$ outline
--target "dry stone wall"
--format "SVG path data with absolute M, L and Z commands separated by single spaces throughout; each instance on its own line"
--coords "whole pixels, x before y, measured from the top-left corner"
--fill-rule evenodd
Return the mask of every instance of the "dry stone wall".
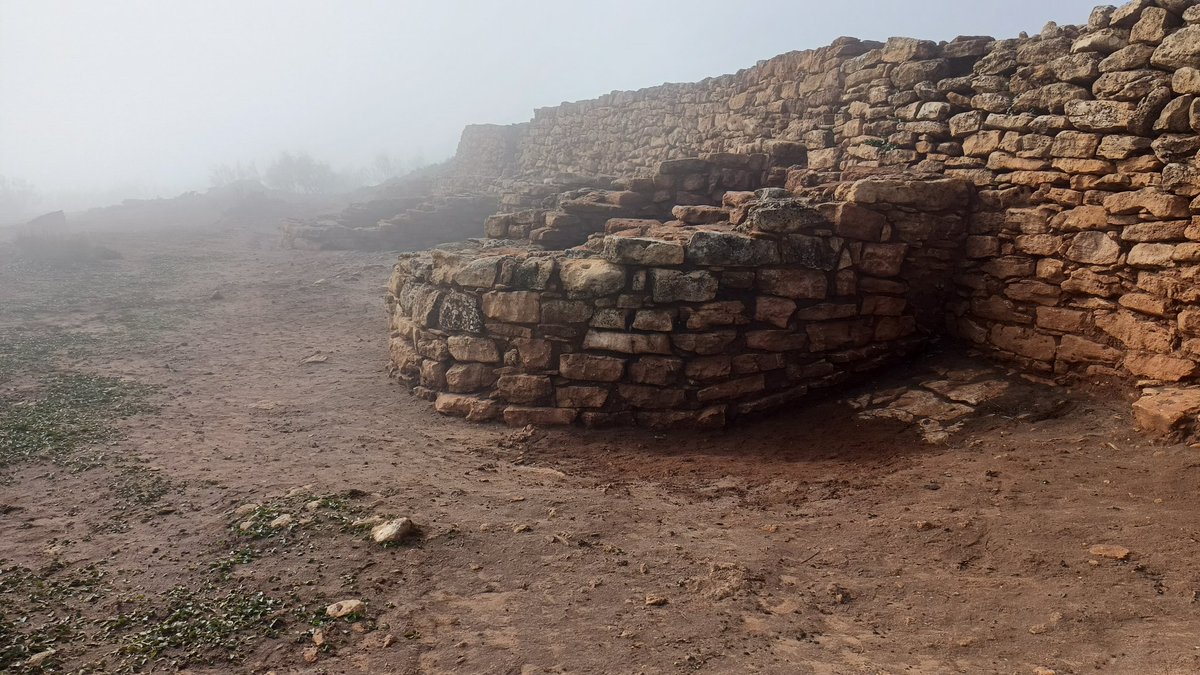
M 783 189 L 726 193 L 724 207 L 681 205 L 673 210 L 681 220 L 670 224 L 649 220 L 613 219 L 610 233 L 568 251 L 543 251 L 515 241 L 494 241 L 403 257 L 391 279 L 389 299 L 392 319 L 391 360 L 398 376 L 435 401 L 438 411 L 477 420 L 501 418 L 509 424 L 636 424 L 653 427 L 722 425 L 733 418 L 774 409 L 905 355 L 943 329 L 942 309 L 952 288 L 953 256 L 965 236 L 971 189 L 968 184 L 953 179 L 863 181 L 842 186 L 834 202 L 817 190 L 791 197 Z
M 907 337 L 949 333 L 1031 373 L 1104 375 L 1165 383 L 1194 381 L 1200 359 L 1200 10 L 1193 0 L 1134 0 L 1119 7 L 1097 7 L 1083 26 L 1047 25 L 1040 34 L 1009 39 L 969 36 L 942 43 L 898 37 L 881 44 L 844 38 L 825 48 L 782 55 L 733 75 L 606 96 L 538 111 L 533 120 L 510 130 L 511 152 L 499 170 L 502 213 L 488 220 L 489 247 L 522 242 L 489 285 L 472 289 L 436 272 L 443 252 L 402 262 L 393 283 L 393 365 L 448 412 L 522 419 L 522 408 L 553 410 L 529 416 L 589 422 L 667 419 L 635 402 L 632 387 L 661 386 L 668 409 L 689 421 L 729 419 L 754 409 L 757 400 L 815 388 L 903 352 Z M 831 208 L 877 213 L 886 219 L 888 237 L 860 245 L 904 244 L 904 270 L 881 277 L 904 302 L 901 316 L 873 314 L 878 280 L 845 293 L 834 270 L 824 270 L 829 297 L 798 302 L 787 326 L 766 327 L 756 313 L 777 297 L 760 286 L 773 271 L 805 269 L 794 261 L 710 267 L 687 257 L 713 231 L 784 251 L 793 235 L 811 236 L 832 250 L 851 251 Z M 466 366 L 429 336 L 450 340 L 406 288 L 423 287 L 422 298 L 473 298 L 483 317 L 476 337 L 495 342 L 499 360 L 488 365 L 479 391 L 457 391 L 442 383 L 440 367 Z M 483 304 L 488 293 L 529 293 L 543 307 L 582 301 L 573 329 L 553 338 L 538 331 L 561 323 L 542 319 L 493 332 Z M 744 226 L 742 204 L 766 213 L 779 198 L 808 201 L 833 227 L 788 234 Z M 721 351 L 707 355 L 680 347 L 701 305 L 741 302 Z M 561 275 L 581 259 L 621 267 L 622 288 L 590 298 L 573 297 Z M 828 322 L 865 323 L 874 316 L 869 339 L 850 348 L 877 352 L 838 363 L 811 339 Z M 672 318 L 655 342 L 670 353 L 619 352 L 584 342 L 588 334 L 657 335 L 639 315 L 661 310 Z M 654 300 L 655 269 L 713 277 L 716 295 L 706 300 Z M 806 338 L 804 348 L 781 350 L 783 367 L 759 372 L 736 369 L 756 353 L 749 334 L 768 329 Z M 621 377 L 608 384 L 576 383 L 562 372 L 561 356 L 592 351 L 621 362 Z M 624 239 L 648 239 L 683 247 L 684 262 L 644 264 L 604 257 Z M 633 364 L 650 357 L 678 360 L 681 370 L 669 384 L 638 382 Z M 906 197 L 933 176 L 967 188 L 949 205 Z M 503 277 L 505 269 L 521 270 L 533 260 L 549 267 L 544 288 L 519 288 Z M 514 340 L 546 340 L 556 349 L 548 364 L 530 370 Z M 695 358 L 729 357 L 729 373 L 712 382 L 687 375 Z M 739 187 L 708 180 L 723 161 L 753 165 L 752 179 Z M 511 399 L 508 375 L 537 378 L 544 396 Z M 597 406 L 556 404 L 562 387 L 593 387 Z M 806 319 L 807 304 L 855 306 L 854 317 Z M 915 328 L 893 340 L 877 338 L 880 315 Z M 698 392 L 740 381 L 746 390 L 724 398 L 702 398 Z M 835 368 L 824 376 L 794 375 L 822 360 Z M 624 316 L 619 328 L 590 325 L 595 316 Z M 862 276 L 861 261 L 850 251 L 851 269 Z M 744 289 L 728 281 L 754 278 Z M 583 244 L 565 252 L 536 251 Z

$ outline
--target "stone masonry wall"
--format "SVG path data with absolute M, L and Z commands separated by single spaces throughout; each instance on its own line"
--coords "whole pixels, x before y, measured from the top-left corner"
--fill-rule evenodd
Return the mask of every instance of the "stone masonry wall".
M 477 420 L 503 418 L 508 424 L 637 424 L 653 427 L 722 425 L 736 417 L 770 410 L 894 360 L 943 330 L 942 310 L 952 289 L 953 253 L 961 248 L 972 189 L 960 180 L 866 180 L 840 187 L 834 201 L 818 190 L 786 197 L 784 191 L 726 192 L 724 206 L 677 206 L 678 222 L 616 220 L 611 233 L 568 251 L 543 251 L 512 241 L 487 242 L 404 257 L 395 269 L 388 298 L 392 317 L 391 360 L 398 376 L 435 401 L 438 411 Z
M 739 230 L 736 203 L 738 189 L 712 190 L 702 200 L 679 199 L 679 189 L 657 194 L 663 167 L 718 157 L 766 157 L 760 184 L 784 188 L 784 192 L 760 191 L 756 201 L 797 198 L 875 211 L 883 204 L 892 233 L 926 218 L 961 225 L 965 237 L 906 242 L 905 308 L 930 333 L 950 333 L 1031 373 L 1104 375 L 1160 382 L 1188 382 L 1200 375 L 1200 158 L 1200 9 L 1194 0 L 1134 0 L 1119 7 L 1097 7 L 1083 26 L 1047 26 L 1039 35 L 1009 39 L 963 37 L 944 43 L 896 37 L 883 44 L 841 38 L 829 47 L 780 56 L 738 73 L 691 84 L 667 85 L 539 110 L 532 121 L 514 132 L 516 147 L 504 169 L 506 215 L 489 220 L 488 234 L 559 248 L 593 238 L 579 250 L 520 254 L 553 260 L 552 271 L 576 257 L 602 255 L 593 248 L 640 229 L 689 248 L 664 229 L 717 228 L 761 238 L 769 233 Z M 870 201 L 865 195 L 888 184 L 911 185 L 915 177 L 941 176 L 974 186 L 962 219 L 905 197 L 908 187 Z M 545 219 L 574 198 L 605 204 L 622 192 L 638 195 L 637 212 L 585 218 L 567 235 Z M 600 414 L 648 415 L 611 386 L 601 409 L 567 405 L 585 422 Z M 676 408 L 696 415 L 705 383 L 685 376 L 670 385 L 684 392 Z M 672 304 L 671 353 L 658 355 L 690 362 L 674 341 L 696 307 Z M 568 196 L 550 185 L 561 175 L 588 176 L 598 187 Z M 749 328 L 737 328 L 727 351 L 712 356 L 744 356 Z M 739 274 L 685 264 L 718 280 L 717 294 L 733 292 L 726 280 Z M 626 270 L 628 288 L 596 300 L 606 303 L 635 292 L 640 270 Z M 735 397 L 718 404 L 724 417 L 735 417 L 747 399 Z M 753 298 L 739 298 L 754 329 L 761 288 Z M 498 385 L 489 384 L 499 407 L 486 409 L 498 415 L 512 405 Z M 399 348 L 393 360 L 411 375 L 414 362 Z M 564 381 L 561 373 L 519 373 L 549 378 L 554 393 Z M 763 375 L 763 396 L 776 394 L 776 375 Z M 419 276 L 425 268 L 411 261 L 398 274 Z M 786 329 L 807 335 L 809 325 L 798 319 Z M 791 387 L 819 386 L 803 377 L 786 383 Z M 565 291 L 552 285 L 535 291 L 539 297 Z M 557 349 L 585 350 L 573 337 Z M 809 234 L 834 246 L 837 234 Z M 631 317 L 653 305 L 621 308 Z M 860 309 L 867 307 L 866 297 L 850 294 Z M 912 265 L 918 255 L 932 266 Z M 669 217 L 659 207 L 676 204 Z M 589 317 L 608 306 L 592 305 Z

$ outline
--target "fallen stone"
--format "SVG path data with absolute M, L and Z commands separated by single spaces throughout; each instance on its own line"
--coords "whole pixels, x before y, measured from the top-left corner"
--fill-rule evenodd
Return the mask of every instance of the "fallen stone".
M 375 526 L 371 532 L 371 537 L 373 541 L 380 544 L 398 541 L 415 534 L 417 530 L 416 526 L 408 517 L 402 517 L 397 519 L 381 523 Z
M 365 603 L 361 600 L 357 599 L 348 599 L 333 603 L 327 606 L 325 611 L 326 615 L 332 618 L 343 618 L 364 612 L 366 607 Z
M 1117 560 L 1126 560 L 1129 556 L 1131 552 L 1128 548 L 1122 546 L 1109 544 L 1097 544 L 1089 548 L 1089 554 L 1097 556 Z

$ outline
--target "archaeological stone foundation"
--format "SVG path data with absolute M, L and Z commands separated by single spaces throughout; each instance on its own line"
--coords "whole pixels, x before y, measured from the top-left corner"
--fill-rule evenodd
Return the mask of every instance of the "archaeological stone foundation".
M 934 339 L 958 339 L 1029 374 L 1050 378 L 1100 376 L 1164 387 L 1148 391 L 1166 404 L 1142 407 L 1139 417 L 1148 426 L 1177 424 L 1172 412 L 1200 405 L 1188 388 L 1200 359 L 1200 12 L 1193 0 L 1135 0 L 1120 7 L 1098 7 L 1083 26 L 1048 25 L 1039 35 L 1009 39 L 969 36 L 943 43 L 898 37 L 881 44 L 842 37 L 827 47 L 779 56 L 737 73 L 688 84 L 669 84 L 540 110 L 524 125 L 468 127 L 456 156 L 435 179 L 445 192 L 485 195 L 498 213 L 473 223 L 475 238 L 400 257 L 389 284 L 390 358 L 394 374 L 446 414 L 515 424 L 641 425 L 651 427 L 710 427 L 790 405 L 902 358 Z M 422 226 L 419 212 L 405 221 L 416 237 Z

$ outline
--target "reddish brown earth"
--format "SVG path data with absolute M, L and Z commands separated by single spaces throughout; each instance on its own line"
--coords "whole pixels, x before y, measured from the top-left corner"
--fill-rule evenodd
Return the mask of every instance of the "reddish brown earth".
M 394 673 L 710 672 L 714 673 L 1095 672 L 1191 673 L 1200 670 L 1197 555 L 1200 454 L 1187 446 L 1154 444 L 1133 433 L 1127 397 L 1113 387 L 1078 392 L 1014 381 L 1007 395 L 981 406 L 944 444 L 926 444 L 910 424 L 858 418 L 844 401 L 870 389 L 846 390 L 833 399 L 720 433 L 511 429 L 442 418 L 387 378 L 383 291 L 391 256 L 279 250 L 269 240 L 222 232 L 109 237 L 124 259 L 61 267 L 34 267 L 0 248 L 0 334 L 52 341 L 87 334 L 0 380 L 1 406 L 37 396 L 40 376 L 50 369 L 118 377 L 154 386 L 159 410 L 115 422 L 123 434 L 103 447 L 80 450 L 87 463 L 33 461 L 10 466 L 0 487 L 0 613 L 18 643 L 68 616 L 62 639 L 38 642 L 58 650 L 38 668 L 11 662 L 14 672 L 120 671 Z M 236 632 L 240 654 L 181 640 L 156 655 L 131 647 L 131 634 L 160 626 L 173 587 L 190 591 L 200 606 L 261 592 L 273 603 L 267 616 Z M 420 538 L 384 548 L 347 522 L 373 514 L 412 517 L 422 528 Z M 294 515 L 293 525 L 256 538 L 238 531 L 236 509 L 246 503 Z M 965 357 L 945 351 L 887 374 L 876 387 L 915 386 L 930 370 Z M 368 603 L 360 620 L 316 621 L 326 604 L 355 597 Z M 1094 544 L 1117 544 L 1133 551 L 1123 562 L 1089 554 Z M 132 613 L 145 618 L 138 626 L 102 623 Z M 306 654 L 316 622 L 327 644 Z M 45 595 L 45 586 L 86 590 Z M 327 361 L 301 364 L 319 351 Z

